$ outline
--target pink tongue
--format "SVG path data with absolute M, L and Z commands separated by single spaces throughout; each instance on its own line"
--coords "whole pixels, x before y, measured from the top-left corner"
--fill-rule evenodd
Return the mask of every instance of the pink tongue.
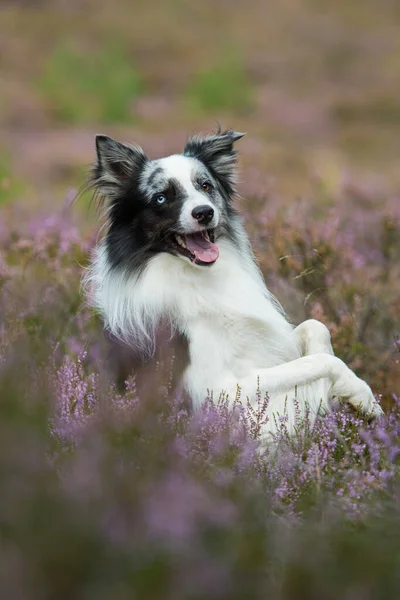
M 219 250 L 217 245 L 205 239 L 201 233 L 196 233 L 194 234 L 186 235 L 185 238 L 187 247 L 196 257 L 196 259 L 205 263 L 210 263 L 214 262 L 218 259 L 219 255 Z

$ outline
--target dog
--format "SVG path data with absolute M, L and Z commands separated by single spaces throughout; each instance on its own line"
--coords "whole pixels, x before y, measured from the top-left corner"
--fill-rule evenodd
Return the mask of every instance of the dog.
M 237 155 L 234 145 L 244 134 L 230 130 L 216 132 L 206 136 L 197 135 L 188 140 L 182 153 L 150 160 L 138 145 L 118 142 L 104 135 L 96 135 L 97 159 L 92 168 L 89 183 L 105 209 L 104 235 L 95 249 L 91 263 L 83 278 L 84 285 L 90 289 L 91 303 L 102 315 L 106 329 L 144 355 L 153 355 L 157 331 L 162 323 L 187 340 L 188 362 L 182 377 L 182 384 L 194 407 L 199 407 L 210 393 L 213 397 L 248 398 L 251 403 L 268 394 L 267 422 L 263 427 L 263 440 L 277 434 L 283 417 L 290 435 L 295 432 L 299 420 L 307 414 L 312 424 L 319 413 L 332 411 L 339 398 L 370 417 L 380 416 L 382 411 L 367 383 L 359 378 L 333 353 L 329 330 L 317 320 L 308 320 L 295 327 L 288 320 L 281 305 L 268 289 L 257 264 L 240 216 L 234 205 Z

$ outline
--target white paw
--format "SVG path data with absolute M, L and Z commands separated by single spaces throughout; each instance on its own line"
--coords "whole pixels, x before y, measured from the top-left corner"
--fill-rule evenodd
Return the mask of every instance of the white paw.
M 367 415 L 368 417 L 373 419 L 381 417 L 385 414 L 383 410 L 377 400 L 374 397 L 374 402 L 368 414 Z
M 371 389 L 366 382 L 358 377 L 341 361 L 342 365 L 340 372 L 333 386 L 332 391 L 333 395 L 349 403 L 355 408 L 370 418 L 377 418 L 384 414 Z

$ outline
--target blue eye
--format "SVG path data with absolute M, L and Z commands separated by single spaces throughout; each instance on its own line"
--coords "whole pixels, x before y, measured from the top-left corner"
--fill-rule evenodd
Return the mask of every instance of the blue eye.
M 160 205 L 164 203 L 166 200 L 166 195 L 164 194 L 160 194 L 155 197 L 155 202 Z

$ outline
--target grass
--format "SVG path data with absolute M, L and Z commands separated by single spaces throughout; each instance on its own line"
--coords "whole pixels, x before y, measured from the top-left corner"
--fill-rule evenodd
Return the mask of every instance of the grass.
M 143 91 L 143 80 L 125 50 L 116 44 L 108 44 L 94 51 L 81 49 L 70 44 L 60 43 L 53 51 L 44 67 L 43 72 L 37 83 L 38 88 L 55 117 L 62 123 L 71 124 L 114 124 L 132 122 L 135 117 L 133 104 Z
M 11 159 L 5 154 L 0 154 L 0 206 L 10 203 L 15 199 L 19 197 L 24 193 L 26 186 L 15 176 L 11 167 Z
M 195 76 L 186 91 L 189 109 L 195 112 L 199 111 L 208 114 L 215 114 L 227 112 L 246 113 L 250 111 L 254 102 L 254 95 L 253 84 L 244 67 L 243 61 L 233 52 L 218 64 L 204 69 Z

